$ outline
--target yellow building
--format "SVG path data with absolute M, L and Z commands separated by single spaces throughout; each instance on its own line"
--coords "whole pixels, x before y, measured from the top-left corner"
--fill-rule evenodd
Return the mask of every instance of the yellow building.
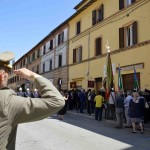
M 93 86 L 93 83 L 96 90 L 100 90 L 104 78 L 106 74 L 106 55 L 107 51 L 106 46 L 108 40 L 110 48 L 115 82 L 115 87 L 117 88 L 118 81 L 118 77 L 117 70 L 118 64 L 120 64 L 122 71 L 123 82 L 125 90 L 133 89 L 133 66 L 135 66 L 139 83 L 141 90 L 150 89 L 150 60 L 149 62 L 150 54 L 150 32 L 149 28 L 150 24 L 150 0 L 108 0 L 82 0 L 76 7 L 75 5 L 76 12 L 69 20 L 69 83 L 68 87 L 73 88 L 83 88 L 86 90 Z

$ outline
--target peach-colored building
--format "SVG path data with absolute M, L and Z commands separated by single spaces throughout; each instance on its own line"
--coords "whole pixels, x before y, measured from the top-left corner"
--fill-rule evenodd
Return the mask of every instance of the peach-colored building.
M 145 88 L 150 89 L 150 63 L 149 59 L 150 53 L 150 32 L 149 28 L 150 22 L 149 16 L 150 14 L 149 7 L 150 9 L 150 4 L 149 0 L 114 0 L 110 1 L 100 0 L 82 0 L 75 8 L 77 12 L 75 13 L 69 21 L 69 85 L 74 85 L 78 88 L 83 88 L 87 90 L 88 88 L 99 90 L 103 87 L 103 81 L 106 75 L 106 56 L 107 50 L 105 44 L 109 43 L 115 82 L 115 86 L 117 90 L 118 78 L 117 70 L 118 64 L 120 64 L 122 71 L 121 70 L 125 90 L 133 89 L 133 66 L 135 66 L 137 72 L 137 76 L 139 83 L 140 89 L 144 90 Z

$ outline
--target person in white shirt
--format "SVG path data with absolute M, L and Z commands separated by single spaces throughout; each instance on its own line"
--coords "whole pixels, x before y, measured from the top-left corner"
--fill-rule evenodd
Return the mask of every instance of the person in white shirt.
M 108 108 L 109 106 L 108 110 L 109 108 L 108 112 L 109 110 L 108 114 L 109 112 L 108 116 L 108 119 L 115 119 L 115 100 L 116 102 L 115 98 L 115 94 L 114 89 L 112 89 L 110 95 L 108 103 Z
M 131 91 L 127 91 L 127 96 L 124 101 L 125 117 L 126 119 L 126 125 L 127 123 L 126 127 L 128 128 L 133 127 L 131 125 L 131 121 L 129 115 L 129 104 L 131 99 L 133 99 L 132 94 L 132 92 Z

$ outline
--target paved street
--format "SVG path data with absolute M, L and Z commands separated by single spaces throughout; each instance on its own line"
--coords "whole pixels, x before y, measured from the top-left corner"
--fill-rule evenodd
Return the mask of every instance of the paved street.
M 132 129 L 115 129 L 114 127 L 116 123 L 111 121 L 104 120 L 101 122 L 93 120 L 94 118 L 84 114 L 78 114 L 74 112 L 68 112 L 65 116 L 64 121 L 58 120 L 56 115 L 52 118 L 48 118 L 37 122 L 19 125 L 17 141 L 16 150 L 99 150 L 97 149 L 104 150 L 150 150 L 150 130 L 145 130 L 144 135 L 140 134 L 140 130 L 135 134 L 131 133 Z

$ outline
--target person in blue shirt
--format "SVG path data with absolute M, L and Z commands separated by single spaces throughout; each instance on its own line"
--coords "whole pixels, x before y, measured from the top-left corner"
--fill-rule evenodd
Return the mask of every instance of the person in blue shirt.
M 83 89 L 81 89 L 79 93 L 80 103 L 80 113 L 85 113 L 83 111 L 85 106 L 86 98 L 86 96 Z

